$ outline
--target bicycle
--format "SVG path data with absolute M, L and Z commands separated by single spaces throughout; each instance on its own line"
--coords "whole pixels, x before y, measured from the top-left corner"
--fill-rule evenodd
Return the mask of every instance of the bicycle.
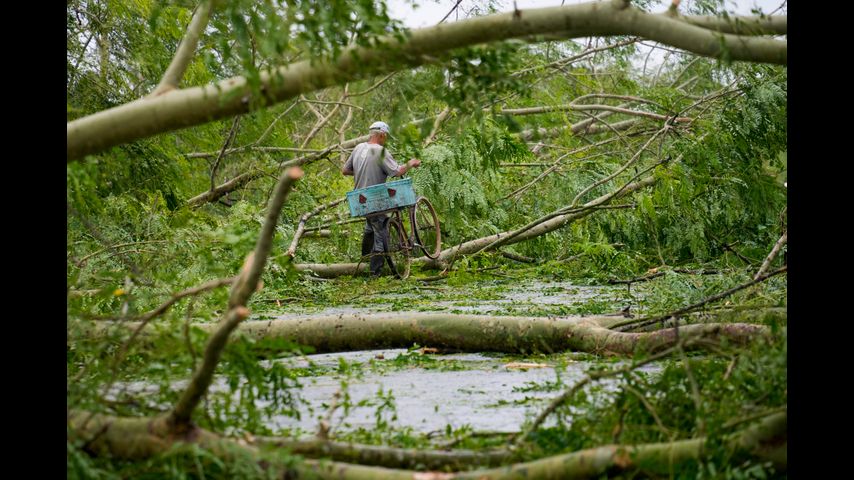
M 404 279 L 409 276 L 413 252 L 417 247 L 430 259 L 437 259 L 441 251 L 441 230 L 439 220 L 434 207 L 426 197 L 420 196 L 416 198 L 412 188 L 411 179 L 406 179 L 387 183 L 348 192 L 348 197 L 352 216 L 364 216 L 390 213 L 388 225 L 388 248 L 385 255 L 390 268 L 397 278 Z M 403 215 L 402 210 L 408 210 L 408 215 Z M 360 263 L 367 258 L 362 256 Z
M 426 197 L 418 197 L 415 205 L 408 207 L 402 207 L 394 210 L 389 221 L 389 239 L 388 254 L 389 266 L 398 278 L 404 279 L 408 277 L 411 269 L 412 253 L 415 248 L 420 249 L 428 258 L 436 259 L 441 251 L 441 232 L 438 217 L 434 208 Z M 401 212 L 408 209 L 409 235 L 403 235 L 406 230 L 406 223 Z

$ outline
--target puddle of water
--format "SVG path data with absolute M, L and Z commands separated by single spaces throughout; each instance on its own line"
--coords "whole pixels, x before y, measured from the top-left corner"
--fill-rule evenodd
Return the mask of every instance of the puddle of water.
M 626 297 L 625 288 L 620 286 L 590 286 L 578 285 L 567 282 L 545 282 L 534 280 L 515 282 L 510 289 L 505 284 L 494 284 L 487 282 L 476 284 L 486 288 L 474 293 L 468 300 L 438 300 L 430 302 L 430 307 L 439 310 L 450 310 L 462 313 L 493 313 L 505 311 L 512 308 L 520 309 L 529 306 L 569 306 L 580 305 L 591 300 L 599 300 L 605 302 L 617 302 L 621 305 L 629 303 Z M 429 290 L 418 293 L 392 293 L 371 295 L 372 303 L 367 305 L 348 304 L 314 309 L 301 308 L 297 306 L 283 306 L 287 311 L 274 317 L 280 319 L 298 318 L 308 313 L 316 315 L 360 314 L 390 311 L 393 303 L 408 299 L 414 300 L 423 300 L 435 297 L 440 298 L 449 294 L 457 296 L 465 294 L 467 287 L 455 287 L 439 293 Z M 501 298 L 479 299 L 485 295 Z
M 327 374 L 299 378 L 302 388 L 297 391 L 299 418 L 283 415 L 274 415 L 266 422 L 271 429 L 297 429 L 307 432 L 315 432 L 320 418 L 325 417 L 329 403 L 340 388 L 342 380 L 347 381 L 351 404 L 368 403 L 364 406 L 354 406 L 345 418 L 340 407 L 332 417 L 332 426 L 339 431 L 351 431 L 359 428 L 372 429 L 376 423 L 377 392 L 393 395 L 397 419 L 393 420 L 391 411 L 384 412 L 383 417 L 393 427 L 410 427 L 414 432 L 426 433 L 445 430 L 446 426 L 457 429 L 467 425 L 476 431 L 492 431 L 509 432 L 518 431 L 525 420 L 539 413 L 560 391 L 544 391 L 533 386 L 556 382 L 557 374 L 554 366 L 524 370 L 506 368 L 507 360 L 479 353 L 465 353 L 428 356 L 438 362 L 451 361 L 462 363 L 464 370 L 442 370 L 440 362 L 435 369 L 413 366 L 393 367 L 395 358 L 408 352 L 404 349 L 391 349 L 321 354 L 272 360 L 297 368 L 313 365 L 333 369 Z M 160 387 L 148 381 L 117 382 L 107 397 L 114 400 L 124 392 L 138 398 L 147 398 L 146 393 L 156 393 Z M 581 380 L 593 362 L 571 360 L 559 374 L 566 388 Z M 362 374 L 347 377 L 334 370 L 341 358 L 352 365 L 362 364 Z M 216 376 L 210 390 L 220 392 L 229 391 L 225 378 Z M 380 364 L 388 362 L 388 370 L 373 372 L 367 364 L 373 360 Z M 170 383 L 172 390 L 181 390 L 187 386 L 186 379 Z M 659 366 L 651 364 L 639 369 L 650 373 L 660 370 Z M 612 390 L 613 380 L 599 381 L 606 391 Z M 268 401 L 257 399 L 258 407 L 268 407 Z M 531 363 L 541 363 L 542 359 L 534 359 Z M 171 405 L 158 405 L 164 410 Z M 385 360 L 376 359 L 380 354 Z M 611 366 L 618 369 L 620 363 Z
M 407 351 L 402 349 L 321 354 L 274 360 L 295 368 L 305 368 L 313 365 L 326 369 L 329 373 L 298 379 L 302 387 L 297 393 L 300 419 L 284 415 L 272 416 L 267 424 L 275 430 L 286 428 L 314 432 L 343 380 L 347 380 L 350 399 L 353 406 L 365 400 L 370 405 L 353 407 L 345 418 L 340 407 L 332 418 L 332 425 L 339 430 L 375 427 L 378 390 L 393 395 L 397 418 L 393 422 L 389 411 L 383 415 L 394 427 L 410 427 L 417 432 L 443 431 L 449 424 L 454 430 L 467 425 L 476 431 L 518 431 L 525 420 L 540 412 L 559 392 L 531 388 L 534 384 L 555 383 L 557 376 L 554 366 L 525 370 L 507 369 L 503 358 L 477 353 L 429 356 L 437 360 L 454 362 L 465 370 L 442 369 L 438 362 L 435 369 L 413 366 L 395 366 L 394 359 Z M 610 286 L 581 286 L 566 282 L 545 282 L 531 280 L 515 282 L 509 286 L 504 282 L 480 282 L 480 288 L 465 300 L 435 300 L 430 307 L 473 313 L 485 313 L 541 306 L 576 305 L 593 300 L 612 303 L 626 300 L 625 288 Z M 370 305 L 341 305 L 318 308 L 283 305 L 281 319 L 297 318 L 309 313 L 317 315 L 360 314 L 386 311 L 408 299 L 421 300 L 446 297 L 449 293 L 460 299 L 469 290 L 450 287 L 441 293 L 428 290 L 419 293 L 372 295 Z M 566 388 L 580 380 L 592 363 L 587 361 L 572 361 L 559 373 Z M 115 393 L 126 387 L 129 393 L 143 394 L 159 387 L 145 382 L 116 384 Z M 358 376 L 344 377 L 336 371 L 340 360 L 364 366 Z M 228 387 L 223 378 L 217 378 L 211 388 L 216 391 L 226 391 Z M 368 364 L 372 361 L 389 366 L 374 372 Z M 661 369 L 652 363 L 642 369 L 651 372 Z M 607 391 L 614 380 L 599 381 Z M 172 383 L 172 388 L 183 388 L 187 381 Z M 257 400 L 260 407 L 266 406 L 265 401 Z
M 378 391 L 393 395 L 398 419 L 391 421 L 391 413 L 385 413 L 384 418 L 396 427 L 411 427 L 414 431 L 424 433 L 443 431 L 448 424 L 455 429 L 468 425 L 475 431 L 518 431 L 526 419 L 540 412 L 560 391 L 531 390 L 532 385 L 556 381 L 555 367 L 521 370 L 505 368 L 505 361 L 480 354 L 455 354 L 433 357 L 442 360 L 454 360 L 467 363 L 466 370 L 433 370 L 415 367 L 376 373 L 367 370 L 359 377 L 347 378 L 349 396 L 353 405 L 366 400 L 371 405 L 352 408 L 345 419 L 340 408 L 332 417 L 332 425 L 341 430 L 370 429 L 374 427 Z M 300 419 L 282 415 L 273 417 L 269 424 L 271 428 L 296 428 L 311 432 L 315 431 L 343 377 L 333 374 L 302 379 Z M 337 365 L 339 356 L 350 362 L 367 362 L 381 353 L 388 362 L 407 350 L 390 350 L 353 352 L 309 356 L 315 364 L 330 366 Z M 570 362 L 559 374 L 565 385 L 571 385 L 581 380 L 592 362 Z M 658 367 L 651 365 L 642 369 L 653 373 Z M 607 387 L 612 381 L 599 382 Z

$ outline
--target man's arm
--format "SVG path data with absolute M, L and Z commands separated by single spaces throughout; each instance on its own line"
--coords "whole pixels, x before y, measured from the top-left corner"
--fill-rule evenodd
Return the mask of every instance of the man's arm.
M 418 159 L 414 158 L 409 160 L 406 164 L 400 166 L 395 176 L 401 176 L 405 174 L 410 169 L 419 167 L 422 162 Z
M 342 168 L 342 174 L 346 176 L 352 176 L 354 175 L 353 164 L 353 153 L 355 152 L 355 148 L 354 150 L 350 155 Z

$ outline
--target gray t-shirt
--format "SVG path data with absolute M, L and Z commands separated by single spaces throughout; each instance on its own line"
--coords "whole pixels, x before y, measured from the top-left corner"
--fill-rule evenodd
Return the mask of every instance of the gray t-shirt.
M 364 142 L 356 146 L 349 157 L 344 168 L 354 172 L 355 185 L 354 189 L 358 189 L 384 183 L 389 176 L 396 176 L 400 166 L 394 160 L 390 152 L 381 145 Z

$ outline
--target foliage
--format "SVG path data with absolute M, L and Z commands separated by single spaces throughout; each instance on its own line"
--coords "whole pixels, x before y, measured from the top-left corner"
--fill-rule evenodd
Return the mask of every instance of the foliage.
M 179 300 L 145 329 L 148 334 L 124 349 L 128 334 L 114 327 L 96 341 L 88 333 L 104 319 L 139 319 L 181 291 L 218 278 L 234 277 L 255 245 L 280 164 L 362 135 L 377 118 L 393 125 L 388 147 L 399 163 L 416 156 L 424 163 L 410 173 L 418 194 L 429 198 L 440 216 L 444 247 L 514 229 L 574 203 L 581 205 L 639 179 L 655 178 L 655 185 L 611 201 L 611 205 L 546 234 L 503 248 L 536 259 L 536 265 L 519 265 L 494 252 L 457 259 L 446 280 L 435 284 L 355 277 L 322 282 L 295 271 L 293 263 L 358 261 L 362 223 L 336 225 L 349 217 L 344 205 L 321 213 L 307 224 L 331 231 L 328 238 L 303 238 L 294 259 L 285 255 L 301 215 L 350 191 L 353 179 L 339 174 L 347 150 L 303 162 L 307 174 L 289 197 L 278 222 L 263 287 L 248 303 L 254 319 L 343 308 L 467 312 L 504 299 L 505 292 L 528 280 L 573 283 L 541 292 L 542 297 L 567 293 L 561 288 L 596 288 L 596 293 L 576 302 L 552 303 L 516 299 L 489 311 L 496 315 L 558 316 L 617 313 L 630 304 L 634 315 L 664 314 L 748 281 L 787 226 L 787 69 L 779 67 L 721 62 L 676 53 L 668 62 L 648 69 L 637 43 L 602 51 L 561 65 L 554 62 L 626 37 L 535 44 L 513 41 L 457 49 L 423 67 L 348 84 L 308 94 L 302 99 L 241 115 L 231 146 L 240 150 L 217 157 L 232 128 L 232 118 L 115 147 L 67 165 L 67 402 L 70 407 L 125 416 L 154 416 L 168 411 L 201 358 L 208 335 L 191 324 L 217 321 L 228 299 L 228 286 Z M 529 459 L 610 443 L 651 442 L 709 434 L 709 457 L 673 476 L 704 478 L 760 478 L 776 475 L 766 464 L 733 459 L 720 442 L 736 428 L 727 422 L 786 406 L 786 328 L 769 317 L 758 317 L 776 331 L 772 343 L 742 350 L 722 344 L 714 354 L 688 357 L 687 364 L 700 387 L 699 407 L 683 358 L 669 359 L 659 373 L 640 371 L 590 387 L 558 412 L 559 422 L 538 431 L 517 459 Z M 389 389 L 355 403 L 347 388 L 362 375 L 414 369 L 442 372 L 471 368 L 471 364 L 410 351 L 380 363 L 295 366 L 285 361 L 309 353 L 295 344 L 244 339 L 229 344 L 216 370 L 217 381 L 194 416 L 197 425 L 228 435 L 275 434 L 270 418 L 300 416 L 300 388 L 309 376 L 335 375 L 342 389 L 342 409 L 373 408 L 373 427 L 337 430 L 341 440 L 418 448 L 434 447 L 439 439 L 396 425 L 396 400 Z M 383 2 L 294 0 L 269 2 L 219 1 L 180 86 L 197 86 L 244 74 L 257 90 L 262 70 L 295 62 L 337 59 L 349 44 L 369 46 L 407 35 Z M 193 14 L 193 2 L 75 0 L 67 3 L 67 121 L 146 97 L 167 68 Z M 190 445 L 149 460 L 130 462 L 92 457 L 69 430 L 66 448 L 69 478 L 265 478 L 271 474 L 251 459 L 219 457 Z M 566 108 L 539 115 L 501 115 L 498 109 L 565 105 L 571 102 L 620 106 L 641 112 L 694 118 L 689 124 L 675 124 L 637 153 L 663 122 L 646 118 L 619 134 L 601 126 L 641 117 Z M 787 280 L 781 275 L 707 308 L 719 311 L 787 306 Z M 502 446 L 501 436 L 477 437 L 465 426 L 449 427 L 437 436 L 464 449 Z M 187 200 L 250 171 L 262 175 L 216 202 L 192 208 Z M 689 2 L 685 14 L 723 14 L 724 1 Z M 562 376 L 525 387 L 527 392 L 556 392 L 572 382 Z M 451 108 L 432 145 L 423 146 L 438 112 Z M 603 284 L 661 271 L 665 275 L 627 287 Z M 595 116 L 602 133 L 570 132 L 570 127 Z M 495 2 L 476 2 L 461 13 L 484 14 L 496 8 Z M 307 135 L 326 114 L 331 120 L 299 151 Z M 558 135 L 520 135 L 538 128 L 558 130 Z M 712 275 L 687 274 L 684 269 L 718 270 Z M 654 9 L 656 2 L 633 2 L 639 8 Z M 613 368 L 615 362 L 599 358 L 600 368 Z M 565 363 L 563 353 L 542 360 Z M 603 181 L 631 160 L 632 164 L 608 181 Z M 620 97 L 584 97 L 604 93 Z

